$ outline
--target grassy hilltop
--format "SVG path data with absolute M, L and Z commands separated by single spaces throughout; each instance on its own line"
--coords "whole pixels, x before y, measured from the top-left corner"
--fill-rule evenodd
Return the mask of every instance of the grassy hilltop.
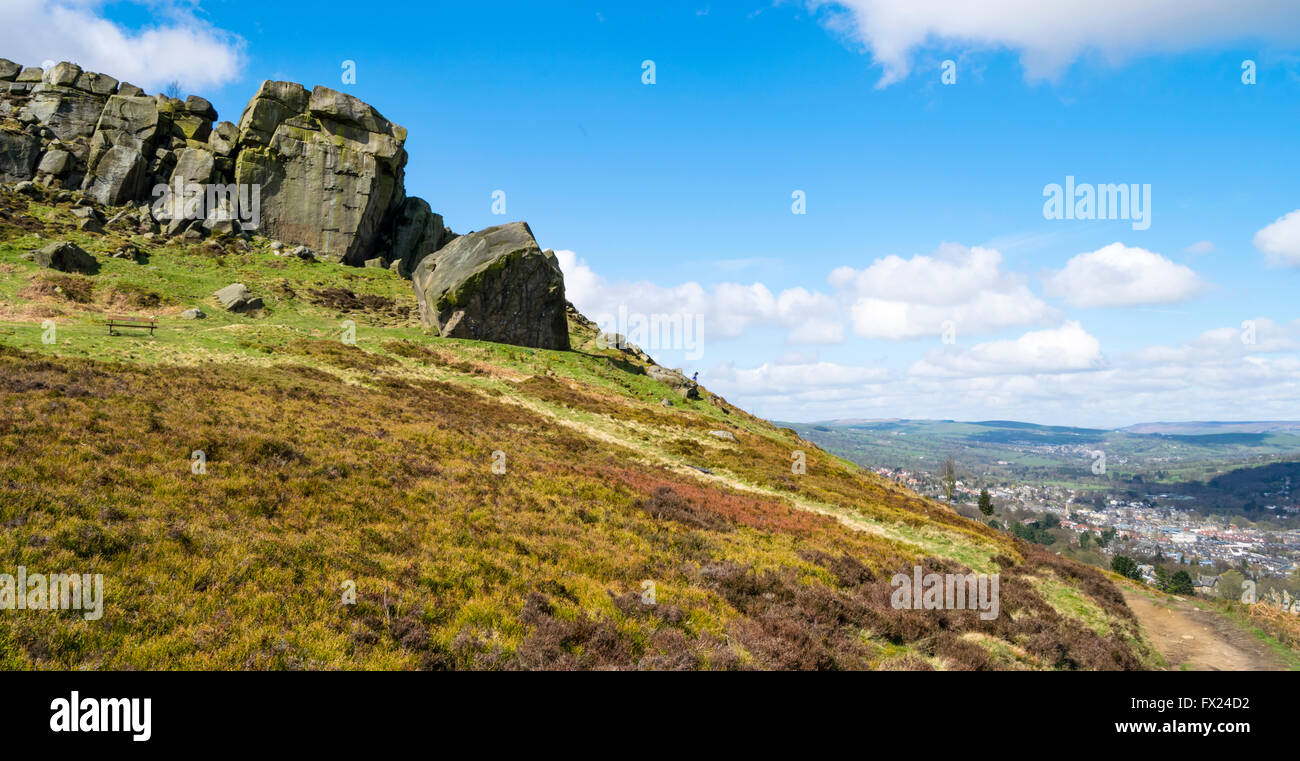
M 411 283 L 390 272 L 275 256 L 264 238 L 167 241 L 119 232 L 81 233 L 68 199 L 22 197 L 3 188 L 0 207 L 0 571 L 103 573 L 106 587 L 103 619 L 86 622 L 78 611 L 0 611 L 0 669 L 278 669 L 551 668 L 706 669 L 929 668 L 1134 669 L 1157 660 L 1118 590 L 1104 574 L 1010 538 L 860 469 L 708 393 L 689 401 L 644 374 L 645 358 L 597 347 L 593 325 L 571 314 L 572 351 L 556 352 L 439 337 L 418 323 Z M 1001 616 L 986 623 L 973 611 L 901 611 L 890 607 L 890 577 L 918 563 L 929 571 L 1001 573 Z M 89 277 L 42 269 L 22 255 L 60 239 L 73 241 L 95 256 L 101 269 Z M 227 314 L 211 293 L 238 281 L 263 298 L 266 307 L 254 314 Z M 159 332 L 108 336 L 103 317 L 120 313 L 159 316 Z M 110 257 L 129 242 L 144 252 L 137 261 Z M 207 473 L 192 473 L 191 452 L 205 452 Z M 807 473 L 791 473 L 795 450 L 806 452 Z M 355 323 L 355 346 L 342 342 L 346 319 Z M 57 342 L 42 343 L 46 320 L 55 322 Z M 180 318 L 192 306 L 209 314 L 206 320 Z M 356 584 L 356 604 L 342 602 L 348 583 Z M 642 601 L 652 581 L 655 604 Z

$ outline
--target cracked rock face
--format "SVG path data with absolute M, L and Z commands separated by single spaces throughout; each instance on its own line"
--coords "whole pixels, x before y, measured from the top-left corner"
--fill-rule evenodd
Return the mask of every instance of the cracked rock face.
M 32 178 L 40 152 L 40 139 L 32 135 L 0 132 L 0 182 L 16 182 Z
M 295 83 L 265 81 L 240 118 L 235 176 L 238 183 L 261 186 L 261 234 L 305 245 L 327 259 L 361 266 L 372 253 L 388 213 L 404 199 L 405 129 L 385 120 L 376 110 L 356 98 L 319 86 L 310 93 Z
M 90 138 L 106 101 L 106 96 L 83 92 L 71 87 L 42 83 L 33 88 L 28 108 L 41 124 L 50 128 L 57 139 L 63 142 L 72 142 L 79 138 Z
M 412 276 L 422 323 L 437 328 L 443 337 L 476 339 L 539 348 L 568 350 L 569 344 L 563 276 L 553 251 L 541 251 L 527 224 L 519 222 L 486 229 L 456 238 L 435 254 L 422 258 Z
M 212 103 L 194 94 L 182 100 L 163 95 L 149 96 L 135 86 L 63 61 L 44 70 L 0 59 L 0 120 L 8 125 L 0 133 L 0 182 L 32 181 L 52 189 L 80 189 L 97 202 L 116 205 L 169 199 L 172 191 L 155 191 L 161 185 L 173 186 L 175 182 L 258 185 L 257 231 L 316 251 L 324 258 L 357 266 L 376 259 L 407 276 L 419 260 L 454 236 L 425 202 L 407 198 L 403 186 L 406 132 L 359 99 L 322 86 L 310 91 L 295 83 L 264 81 L 236 124 L 218 121 Z M 241 219 L 253 217 L 241 208 Z M 243 226 L 229 224 L 230 233 Z
M 143 196 L 148 179 L 147 153 L 151 153 L 159 131 L 160 117 L 155 100 L 148 97 L 131 97 L 115 95 L 107 99 L 91 139 L 86 175 L 81 187 L 87 195 L 104 204 L 116 205 L 135 200 Z

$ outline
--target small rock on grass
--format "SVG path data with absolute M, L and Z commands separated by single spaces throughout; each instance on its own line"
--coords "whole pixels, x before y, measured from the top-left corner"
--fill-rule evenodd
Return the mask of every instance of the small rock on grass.
M 215 296 L 224 308 L 232 312 L 243 312 L 263 308 L 263 300 L 259 297 L 253 295 L 246 286 L 240 283 L 236 283 L 227 286 L 215 292 Z

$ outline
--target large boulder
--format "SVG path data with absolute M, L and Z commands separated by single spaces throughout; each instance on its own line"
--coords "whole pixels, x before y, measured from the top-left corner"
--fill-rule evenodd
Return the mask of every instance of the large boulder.
M 184 101 L 161 96 L 159 102 L 160 110 L 166 114 L 172 123 L 174 136 L 185 141 L 207 142 L 211 133 L 212 123 L 216 117 L 216 111 L 208 101 L 200 97 L 191 95 Z
M 34 252 L 34 262 L 40 266 L 70 273 L 94 274 L 99 268 L 97 260 L 91 255 L 73 243 L 65 241 L 50 244 L 45 247 Z
M 154 145 L 160 130 L 160 116 L 156 100 L 146 96 L 134 96 L 117 95 L 107 98 L 95 128 L 95 141 L 104 146 L 113 145 L 124 145 L 138 149 L 143 153 Z
M 72 155 L 67 151 L 57 148 L 53 148 L 45 153 L 36 168 L 37 181 L 47 185 L 54 179 L 64 174 L 71 166 L 73 162 Z
M 77 64 L 69 62 L 59 62 L 44 70 L 43 81 L 52 85 L 69 87 L 74 86 L 83 71 Z
M 78 89 L 98 95 L 106 97 L 119 91 L 119 80 L 107 75 L 93 72 L 83 72 L 78 78 L 75 85 Z
M 437 327 L 443 337 L 467 338 L 548 349 L 569 349 L 563 276 L 553 252 L 541 250 L 526 223 L 516 222 L 457 237 L 435 255 L 422 258 L 412 277 L 422 323 Z
M 41 124 L 48 127 L 61 142 L 72 142 L 78 138 L 88 139 L 93 135 L 107 97 L 77 90 L 69 86 L 40 83 L 33 88 L 28 108 Z
M 123 145 L 112 145 L 104 152 L 96 155 L 88 169 L 83 191 L 89 197 L 105 205 L 116 206 L 135 200 L 142 195 L 147 177 L 147 166 L 139 150 Z
M 41 83 L 32 88 L 28 109 L 42 125 L 48 127 L 62 143 L 71 143 L 88 140 L 94 133 L 107 99 L 118 87 L 117 80 L 106 75 L 84 71 L 74 63 L 59 62 L 43 72 Z M 87 158 L 83 152 L 80 157 Z
M 319 86 L 309 94 L 298 84 L 266 81 L 241 115 L 235 171 L 236 183 L 260 186 L 260 233 L 307 246 L 329 259 L 359 266 L 372 256 L 383 225 L 393 207 L 402 201 L 406 130 L 385 120 L 371 107 L 353 97 Z
M 232 123 L 225 120 L 216 124 L 209 136 L 208 141 L 209 148 L 217 155 L 225 157 L 233 154 L 239 137 L 238 128 Z
M 185 148 L 182 153 L 169 179 L 169 185 L 174 187 L 179 181 L 183 184 L 207 184 L 212 178 L 214 163 L 214 156 L 212 152 L 203 149 L 193 148 Z
M 107 99 L 91 140 L 86 174 L 82 184 L 83 192 L 103 204 L 116 205 L 145 198 L 150 177 L 147 157 L 153 153 L 160 129 L 160 117 L 155 99 L 149 97 L 114 95 Z
M 214 121 L 217 117 L 217 113 L 215 109 L 209 101 L 199 96 L 193 95 L 188 95 L 184 104 L 185 111 L 195 115 L 209 122 Z

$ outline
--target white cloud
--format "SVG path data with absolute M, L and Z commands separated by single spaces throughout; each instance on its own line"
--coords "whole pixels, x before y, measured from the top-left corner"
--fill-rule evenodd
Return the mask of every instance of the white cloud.
M 1281 325 L 1261 316 L 1255 319 L 1256 343 L 1243 343 L 1243 330 L 1235 325 L 1209 330 L 1176 346 L 1158 346 L 1103 359 L 1096 342 L 1082 328 L 1068 323 L 1058 330 L 1032 332 L 1014 341 L 992 342 L 947 356 L 928 356 L 904 374 L 889 374 L 879 368 L 855 368 L 832 372 L 821 363 L 808 365 L 799 372 L 828 379 L 821 383 L 800 385 L 788 378 L 773 380 L 764 365 L 750 371 L 730 369 L 720 376 L 710 373 L 700 376 L 709 388 L 757 414 L 780 420 L 815 420 L 850 417 L 922 418 L 970 420 L 1009 419 L 1054 424 L 1117 426 L 1152 420 L 1188 420 L 1295 419 L 1300 395 L 1300 320 Z M 1011 365 L 1019 365 L 1016 373 L 1004 373 Z
M 1075 256 L 1068 261 L 1065 268 L 1044 278 L 1045 293 L 1050 296 L 1063 297 L 1069 305 L 1077 307 L 1116 307 L 1173 303 L 1185 300 L 1204 290 L 1206 284 L 1194 271 L 1163 256 L 1140 248 L 1126 246 L 1117 242 L 1096 251 Z
M 849 417 L 1000 418 L 1059 424 L 1116 426 L 1157 419 L 1294 419 L 1300 391 L 1300 319 L 1283 325 L 1263 317 L 1206 331 L 1182 343 L 1111 355 L 1078 321 L 1068 321 L 1029 291 L 1021 277 L 1002 270 L 1001 255 L 991 249 L 946 245 L 930 256 L 881 258 L 862 270 L 840 267 L 830 274 L 831 295 L 798 287 L 775 293 L 761 283 L 705 286 L 692 282 L 672 286 L 604 279 L 570 251 L 558 251 L 569 297 L 589 318 L 622 306 L 644 314 L 705 314 L 707 341 L 767 326 L 786 332 L 788 344 L 843 338 L 843 315 L 895 314 L 893 321 L 877 319 L 853 327 L 870 338 L 940 335 L 945 318 L 957 322 L 959 341 L 976 332 L 1046 322 L 1054 327 L 1028 330 L 1014 338 L 987 341 L 970 346 L 940 346 L 919 356 L 924 347 L 897 346 L 879 355 L 842 364 L 847 348 L 828 348 L 825 360 L 807 347 L 773 345 L 746 367 L 726 360 L 700 375 L 701 383 L 744 408 L 773 419 L 808 420 Z M 765 350 L 761 341 L 735 344 L 737 351 Z M 1176 266 L 1156 254 L 1141 252 L 1157 260 L 1156 270 Z M 713 348 L 710 363 L 731 358 Z
M 821 11 L 826 26 L 869 48 L 874 59 L 885 71 L 878 85 L 884 87 L 909 75 L 915 50 L 933 42 L 954 53 L 969 49 L 1008 49 L 1019 52 L 1026 76 L 1029 80 L 1055 79 L 1074 59 L 1094 53 L 1115 65 L 1137 56 L 1218 47 L 1243 40 L 1288 43 L 1300 40 L 1300 6 L 1290 0 L 1093 0 L 985 0 L 981 2 L 959 0 L 808 0 L 808 6 Z
M 961 377 L 1073 372 L 1101 369 L 1105 363 L 1099 341 L 1073 320 L 1058 329 L 1028 332 L 1015 340 L 1002 340 L 978 344 L 969 349 L 951 348 L 933 351 L 909 369 L 909 375 L 927 377 Z
M 1275 266 L 1287 266 L 1300 267 L 1300 210 L 1296 210 L 1280 218 L 1257 232 L 1253 241 L 1256 248 L 1268 255 L 1269 263 Z
M 1244 321 L 1240 326 L 1219 328 L 1206 331 L 1196 338 L 1174 346 L 1154 345 L 1132 353 L 1129 357 L 1137 364 L 1176 366 L 1182 368 L 1242 360 L 1248 356 L 1297 351 L 1300 346 L 1300 319 L 1286 326 L 1265 317 Z
M 570 300 L 592 319 L 619 313 L 619 309 L 645 314 L 703 314 L 711 337 L 736 337 L 757 326 L 776 327 L 786 331 L 786 342 L 800 344 L 839 344 L 845 340 L 845 320 L 850 320 L 857 337 L 897 340 L 942 335 L 950 320 L 955 331 L 963 335 L 1058 320 L 1059 314 L 1028 290 L 1023 277 L 1001 270 L 1001 254 L 993 249 L 945 244 L 933 254 L 904 259 L 896 256 L 882 257 L 861 271 L 843 265 L 830 273 L 828 280 L 836 292 L 832 295 L 795 286 L 775 294 L 765 284 L 724 282 L 707 289 L 694 281 L 667 287 L 649 282 L 607 282 L 570 251 L 557 251 Z
M 667 287 L 650 282 L 608 281 L 596 273 L 572 251 L 562 250 L 555 253 L 565 276 L 566 297 L 585 314 L 598 323 L 624 312 L 651 315 L 701 315 L 704 321 L 706 339 L 739 337 L 752 327 L 774 327 L 786 330 L 789 343 L 816 344 L 841 343 L 844 337 L 843 324 L 838 320 L 839 304 L 828 295 L 798 287 L 774 293 L 763 283 L 744 284 L 725 282 L 708 289 L 694 281 Z
M 897 340 L 943 335 L 950 325 L 957 334 L 968 335 L 1011 327 L 1055 322 L 1060 315 L 1030 291 L 1022 276 L 1001 270 L 1001 254 L 993 249 L 944 244 L 932 255 L 920 255 L 907 259 L 889 255 L 860 270 L 845 266 L 833 270 L 827 280 L 836 291 L 832 295 L 795 286 L 775 294 L 765 284 L 724 282 L 707 289 L 694 281 L 668 287 L 649 282 L 607 282 L 571 251 L 557 251 L 570 301 L 598 323 L 603 315 L 617 315 L 620 308 L 633 313 L 703 315 L 711 338 L 733 338 L 755 327 L 775 327 L 785 331 L 787 342 L 797 344 L 843 344 L 847 319 L 858 337 Z
M 944 244 L 932 255 L 919 255 L 906 259 L 893 255 L 877 260 L 863 270 L 840 266 L 830 274 L 829 282 L 852 299 L 850 310 L 855 335 L 865 338 L 903 339 L 942 335 L 948 320 L 961 335 L 1009 327 L 1043 323 L 1056 320 L 1057 313 L 1028 289 L 1022 277 L 1001 270 L 1001 253 L 989 248 Z
M 72 61 L 87 70 L 101 72 L 150 90 L 159 90 L 172 81 L 178 81 L 188 93 L 229 83 L 238 77 L 244 62 L 244 41 L 238 37 L 214 27 L 194 15 L 194 3 L 172 0 L 151 0 L 145 4 L 160 23 L 137 30 L 128 29 L 103 17 L 104 0 L 5 0 L 0 31 L 0 48 L 6 56 L 26 66 L 38 66 L 47 61 Z
M 1205 240 L 1194 243 L 1183 250 L 1187 253 L 1199 255 L 1213 253 L 1216 249 L 1215 245 L 1212 241 Z
M 844 326 L 842 322 L 815 318 L 810 318 L 788 333 L 788 341 L 795 344 L 837 344 L 844 342 Z
M 708 374 L 709 382 L 721 388 L 749 395 L 781 397 L 812 400 L 833 397 L 837 390 L 848 389 L 860 390 L 889 380 L 889 372 L 883 368 L 847 366 L 824 361 L 797 364 L 766 363 L 751 369 L 737 369 L 729 363 L 722 364 Z

